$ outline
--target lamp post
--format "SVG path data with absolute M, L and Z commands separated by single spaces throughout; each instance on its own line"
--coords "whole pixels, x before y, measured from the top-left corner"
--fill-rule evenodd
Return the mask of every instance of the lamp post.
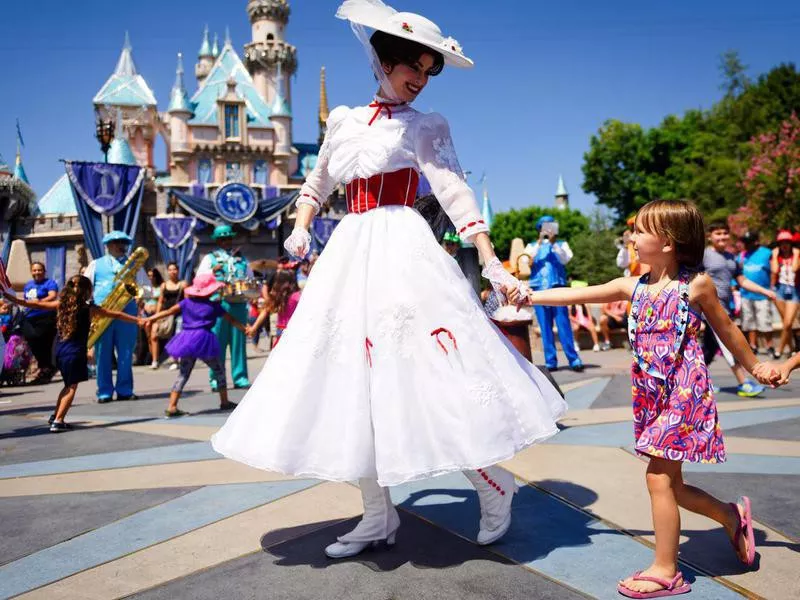
M 101 145 L 101 149 L 104 154 L 104 158 L 105 162 L 108 162 L 107 154 L 110 148 L 111 142 L 114 137 L 115 122 L 111 119 L 103 119 L 98 111 L 96 118 L 96 138 Z

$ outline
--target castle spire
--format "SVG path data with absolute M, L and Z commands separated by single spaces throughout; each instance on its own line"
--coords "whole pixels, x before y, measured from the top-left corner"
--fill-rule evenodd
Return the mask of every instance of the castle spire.
M 202 42 L 201 47 L 198 53 L 198 57 L 201 58 L 212 56 L 212 52 L 211 47 L 209 41 L 209 30 L 208 25 L 205 25 L 204 29 Z
M 171 92 L 170 101 L 168 112 L 192 112 L 187 91 L 185 87 L 183 78 L 184 72 L 182 53 L 178 53 L 177 57 L 176 78 Z
M 212 56 L 215 58 L 219 56 L 220 52 L 218 41 L 218 35 L 219 34 L 215 33 L 213 39 L 213 43 L 211 53 L 212 51 Z
M 138 72 L 133 58 L 132 47 L 128 33 L 126 31 L 123 47 L 113 73 L 92 100 L 95 105 L 153 106 L 157 104 L 154 94 L 144 79 Z
M 557 208 L 564 209 L 569 208 L 569 195 L 564 182 L 563 178 L 560 173 L 555 197 L 555 204 Z
M 318 120 L 320 133 L 319 143 L 321 144 L 324 137 L 327 121 L 329 114 L 329 109 L 326 85 L 326 71 L 325 66 L 322 65 L 320 75 L 320 96 Z
M 488 228 L 491 229 L 494 215 L 489 196 L 486 176 L 484 172 L 481 178 L 481 181 L 483 189 L 483 193 L 482 216 L 485 223 Z
M 20 146 L 18 142 L 17 147 L 15 166 L 13 176 L 16 179 L 22 181 L 30 186 L 30 183 L 25 171 L 22 161 Z M 2 162 L 1 158 L 0 162 Z

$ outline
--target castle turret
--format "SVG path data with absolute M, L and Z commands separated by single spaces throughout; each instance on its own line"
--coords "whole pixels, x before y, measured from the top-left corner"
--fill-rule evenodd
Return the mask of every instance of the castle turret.
M 168 113 L 168 120 L 170 136 L 169 153 L 170 171 L 172 180 L 177 183 L 189 183 L 188 162 L 191 156 L 189 141 L 188 122 L 193 113 L 183 78 L 184 71 L 182 58 L 182 54 L 178 53 L 175 82 L 171 91 Z
M 274 100 L 271 106 L 271 113 L 270 120 L 274 126 L 275 134 L 275 141 L 273 153 L 276 166 L 285 176 L 287 181 L 289 176 L 289 165 L 292 154 L 292 117 L 290 108 L 284 97 L 281 84 L 282 78 L 282 70 L 279 62 L 277 72 L 277 76 L 278 86 L 276 91 Z
M 212 47 L 211 52 L 214 59 L 215 59 L 219 56 L 220 52 L 218 41 L 218 35 L 216 32 L 214 35 Z
M 153 148 L 159 120 L 156 98 L 144 78 L 138 72 L 133 58 L 132 47 L 126 32 L 123 48 L 114 71 L 92 100 L 98 116 L 103 119 L 114 119 L 119 115 L 122 120 L 122 124 L 138 164 L 142 166 L 153 167 Z
M 320 76 L 320 99 L 318 119 L 319 133 L 318 143 L 321 147 L 325 136 L 327 127 L 327 121 L 329 114 L 329 109 L 327 96 L 325 67 L 322 65 Z
M 210 72 L 214 62 L 214 57 L 209 39 L 209 32 L 207 24 L 204 29 L 203 36 L 200 49 L 198 53 L 198 61 L 195 66 L 195 73 L 199 87 Z
M 290 83 L 290 77 L 297 70 L 296 48 L 285 41 L 284 35 L 290 12 L 290 8 L 287 0 L 249 0 L 247 9 L 252 27 L 252 42 L 245 45 L 245 63 L 254 81 L 257 90 L 268 105 L 272 105 L 275 101 L 276 92 L 280 89 L 284 100 L 290 108 L 292 103 Z
M 558 183 L 555 198 L 555 204 L 556 208 L 563 209 L 569 209 L 569 195 L 564 183 L 563 178 L 560 174 L 559 176 Z

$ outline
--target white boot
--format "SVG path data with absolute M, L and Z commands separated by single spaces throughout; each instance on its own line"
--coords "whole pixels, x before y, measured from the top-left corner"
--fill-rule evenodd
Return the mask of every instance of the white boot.
M 509 529 L 511 522 L 511 507 L 513 496 L 518 489 L 513 474 L 497 466 L 492 466 L 472 471 L 464 471 L 465 475 L 473 485 L 478 493 L 481 512 L 480 529 L 477 538 L 478 545 L 488 545 L 500 539 Z
M 364 515 L 354 530 L 338 538 L 337 542 L 326 547 L 325 552 L 329 558 L 343 558 L 357 555 L 369 546 L 377 546 L 380 542 L 385 541 L 388 547 L 394 545 L 396 532 L 400 524 L 399 516 L 392 503 L 388 488 L 380 487 L 375 479 L 361 478 L 359 482 L 364 506 Z

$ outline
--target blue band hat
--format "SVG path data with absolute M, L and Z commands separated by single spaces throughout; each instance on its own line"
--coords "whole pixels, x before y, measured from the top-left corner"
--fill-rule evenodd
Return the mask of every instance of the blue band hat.
M 546 215 L 539 218 L 536 223 L 536 227 L 537 231 L 540 231 L 543 224 L 546 223 L 551 222 L 555 222 L 555 218 L 554 217 L 549 215 Z
M 103 245 L 106 245 L 111 242 L 123 242 L 129 245 L 133 242 L 132 238 L 127 234 L 123 232 L 118 230 L 114 230 L 105 235 L 102 240 Z
M 224 224 L 216 226 L 210 237 L 214 240 L 229 238 L 234 238 L 236 234 L 231 226 L 227 224 Z

